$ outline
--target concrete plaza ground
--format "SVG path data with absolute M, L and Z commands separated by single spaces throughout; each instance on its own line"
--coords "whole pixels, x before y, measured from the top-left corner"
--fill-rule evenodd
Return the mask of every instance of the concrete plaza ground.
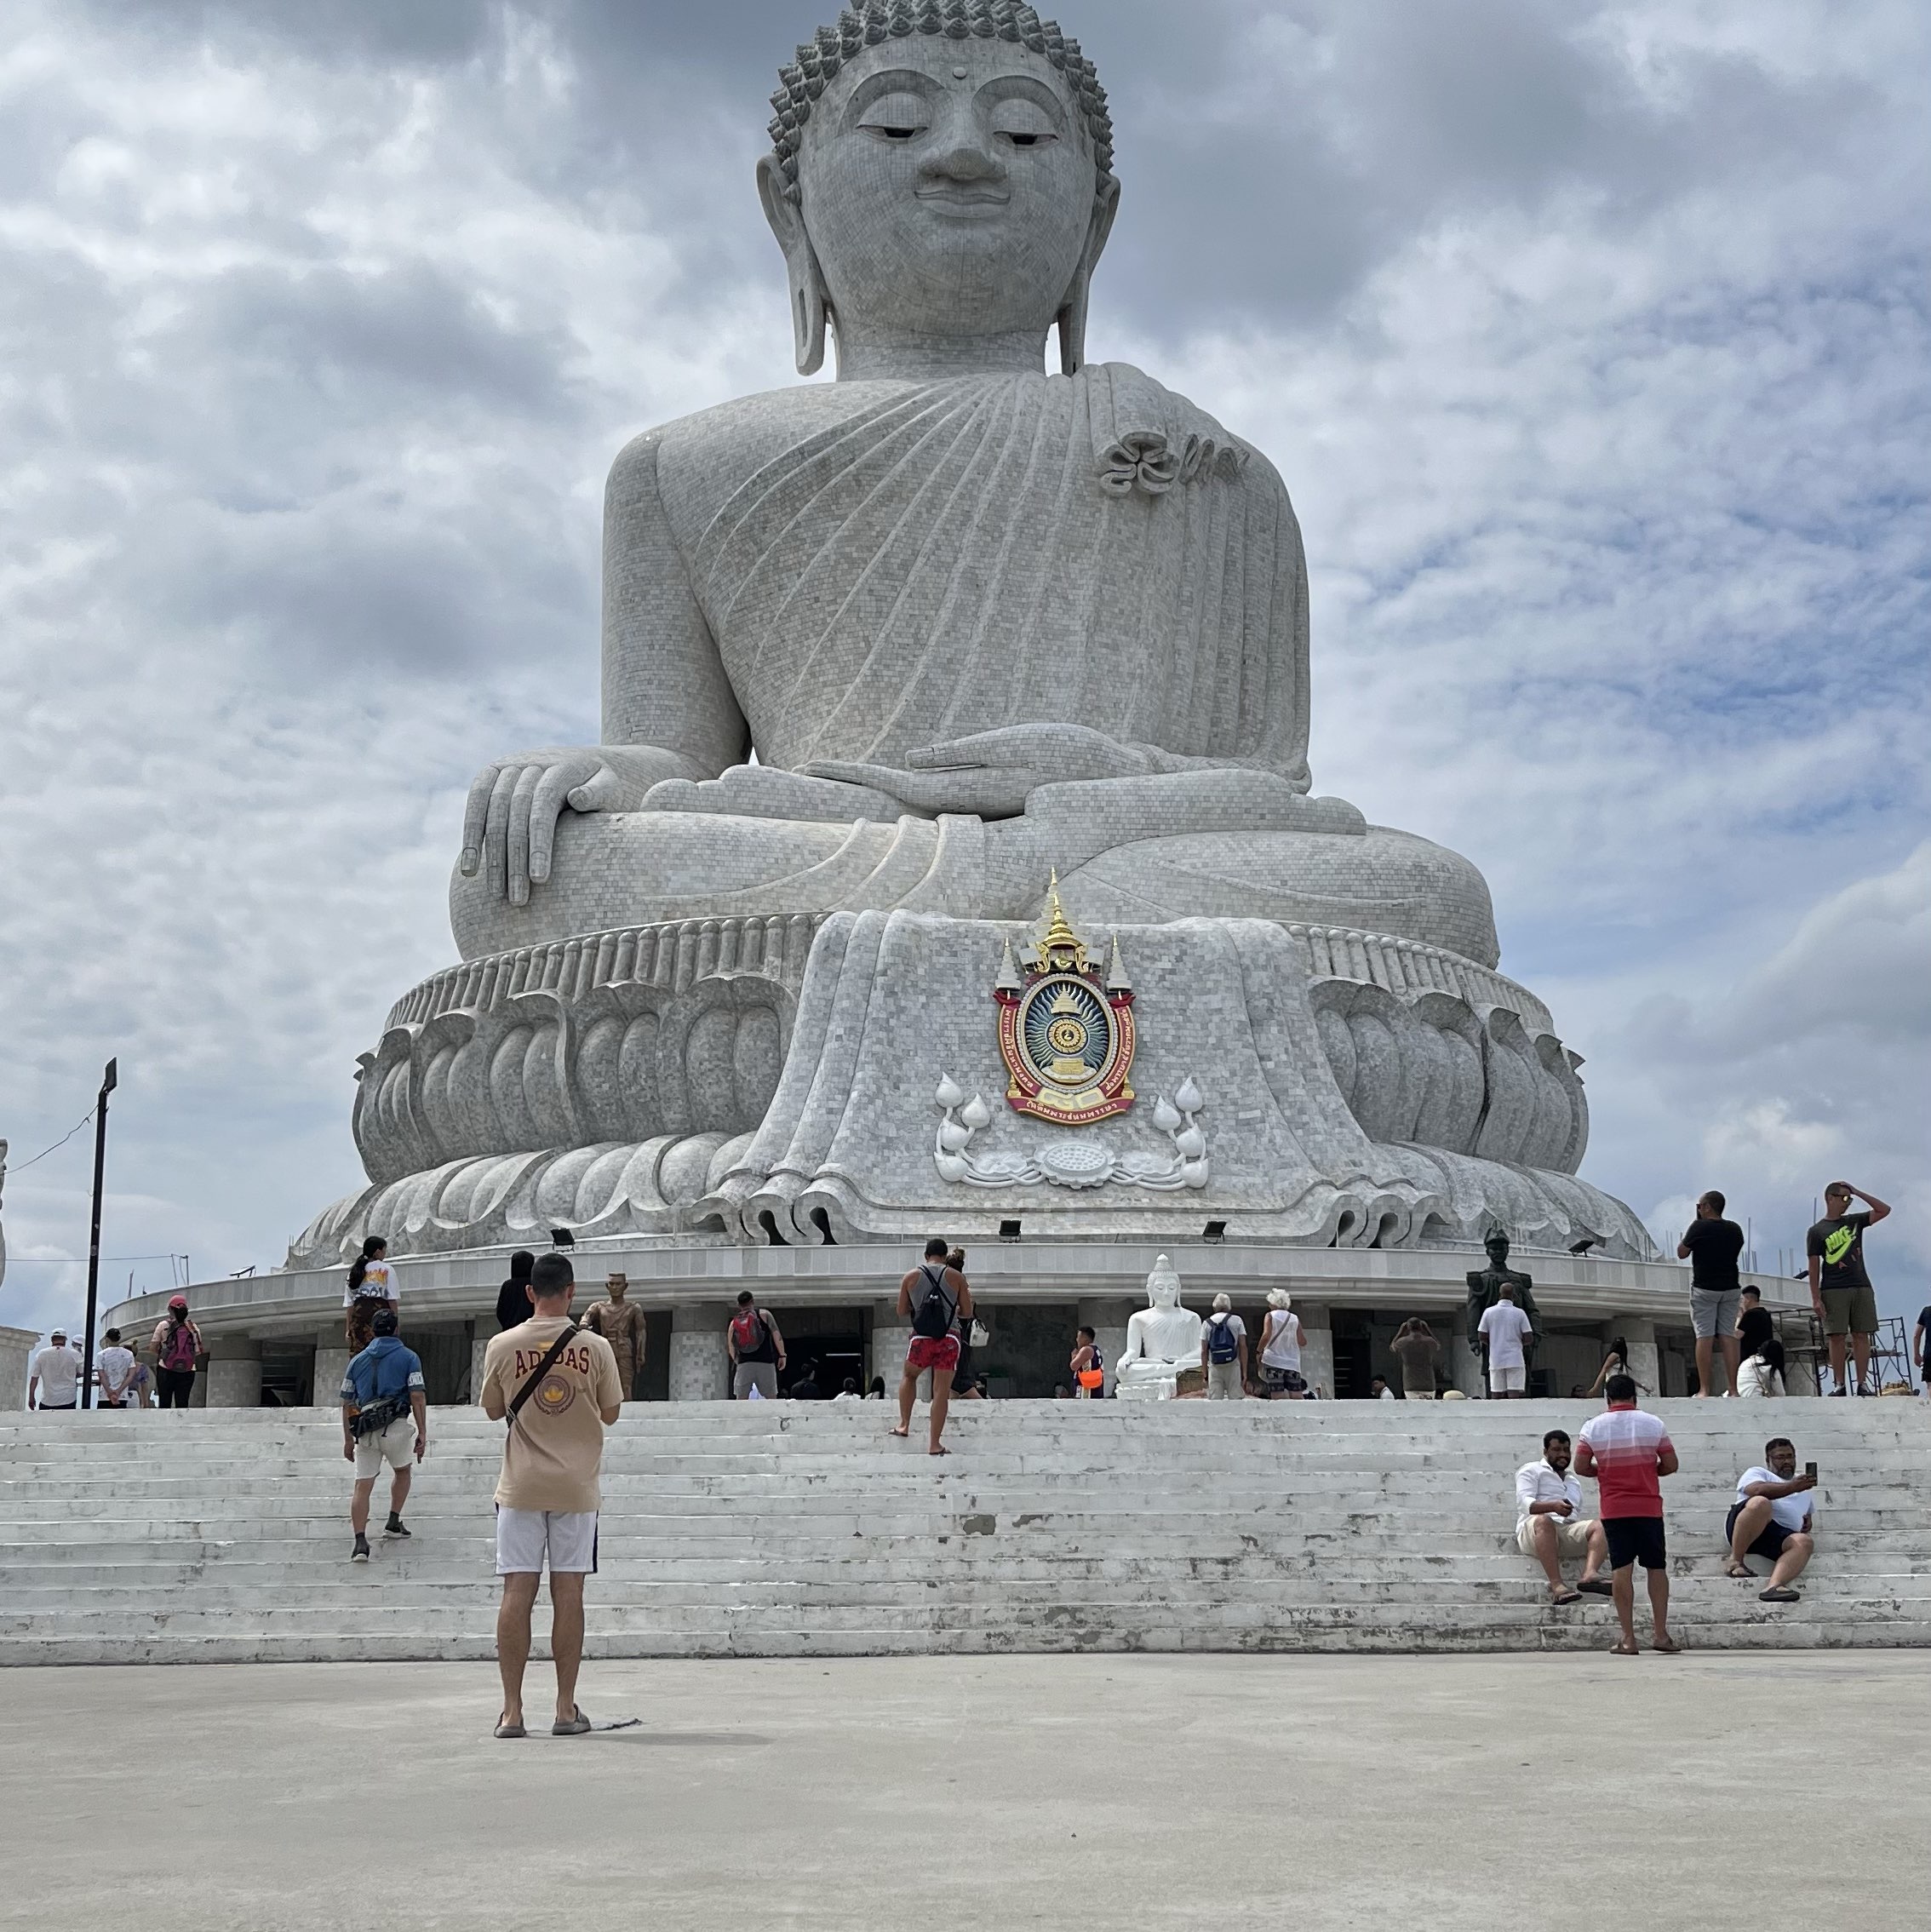
M 1596 1918 L 1655 1928 L 1922 1925 L 1922 1853 L 1931 1797 L 1931 1654 L 1871 1652 L 1604 1656 L 1057 1656 L 589 1665 L 582 1698 L 593 1717 L 640 1717 L 640 1728 L 576 1740 L 494 1740 L 495 1672 L 478 1664 L 25 1669 L 0 1673 L 0 1813 L 8 1821 L 0 1923 L 179 1928 L 607 1927 L 1173 1926 L 1214 1923 L 1544 1929 Z

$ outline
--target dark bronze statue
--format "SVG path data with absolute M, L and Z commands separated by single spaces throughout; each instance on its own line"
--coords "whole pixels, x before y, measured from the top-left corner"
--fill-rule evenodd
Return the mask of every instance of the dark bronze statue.
M 1504 1230 L 1493 1228 L 1484 1240 L 1489 1264 L 1485 1269 L 1469 1272 L 1465 1278 L 1468 1288 L 1466 1332 L 1470 1346 L 1481 1355 L 1485 1346 L 1479 1326 L 1484 1314 L 1500 1299 L 1500 1290 L 1504 1281 L 1513 1287 L 1513 1300 L 1532 1323 L 1533 1333 L 1525 1339 L 1525 1356 L 1532 1362 L 1541 1336 L 1541 1317 L 1533 1298 L 1532 1278 L 1527 1274 L 1507 1266 L 1510 1244 Z

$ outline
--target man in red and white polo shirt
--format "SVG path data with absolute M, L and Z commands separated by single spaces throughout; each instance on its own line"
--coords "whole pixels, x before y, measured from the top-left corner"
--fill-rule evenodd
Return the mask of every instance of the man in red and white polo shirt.
M 1600 1491 L 1600 1518 L 1607 1539 L 1612 1573 L 1612 1592 L 1622 1631 L 1613 1654 L 1635 1656 L 1638 1651 L 1633 1621 L 1633 1568 L 1639 1560 L 1644 1568 L 1653 1623 L 1653 1648 L 1671 1654 L 1679 1648 L 1668 1632 L 1669 1581 L 1660 1478 L 1677 1472 L 1678 1459 L 1662 1419 L 1637 1407 L 1637 1386 L 1628 1374 L 1610 1376 L 1604 1389 L 1608 1409 L 1584 1425 L 1576 1446 L 1575 1467 L 1579 1476 L 1596 1477 Z

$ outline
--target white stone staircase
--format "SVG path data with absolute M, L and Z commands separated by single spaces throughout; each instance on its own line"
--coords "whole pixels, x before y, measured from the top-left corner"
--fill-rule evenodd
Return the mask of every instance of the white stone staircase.
M 602 1656 L 815 1655 L 1057 1649 L 1484 1650 L 1601 1647 L 1612 1635 L 1606 1600 L 1558 1610 L 1513 1544 L 1513 1473 L 1551 1425 L 1576 1430 L 1589 1412 L 1581 1403 L 1092 1404 L 961 1404 L 942 1462 L 887 1437 L 884 1405 L 633 1405 L 609 1438 L 588 1650 Z M 415 1536 L 348 1564 L 347 1470 L 334 1413 L 267 1410 L 16 1417 L 0 1423 L 0 1663 L 479 1658 L 493 1654 L 491 1500 L 501 1429 L 471 1409 L 433 1410 L 431 1453 L 406 1515 Z M 1699 1647 L 1931 1644 L 1931 1529 L 1924 1482 L 1931 1420 L 1926 1404 L 1891 1400 L 1663 1403 L 1684 1468 L 1667 1486 L 1676 1624 Z M 1821 1466 L 1819 1552 L 1797 1606 L 1775 1610 L 1722 1574 L 1719 1537 L 1737 1475 L 1778 1431 Z

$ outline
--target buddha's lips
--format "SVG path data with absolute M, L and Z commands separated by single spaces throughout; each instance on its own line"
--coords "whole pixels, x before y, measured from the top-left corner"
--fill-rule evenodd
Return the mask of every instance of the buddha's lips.
M 959 209 L 1000 208 L 1008 205 L 1011 198 L 1009 193 L 994 190 L 971 190 L 954 188 L 922 189 L 915 191 L 918 199 L 931 204 Z

